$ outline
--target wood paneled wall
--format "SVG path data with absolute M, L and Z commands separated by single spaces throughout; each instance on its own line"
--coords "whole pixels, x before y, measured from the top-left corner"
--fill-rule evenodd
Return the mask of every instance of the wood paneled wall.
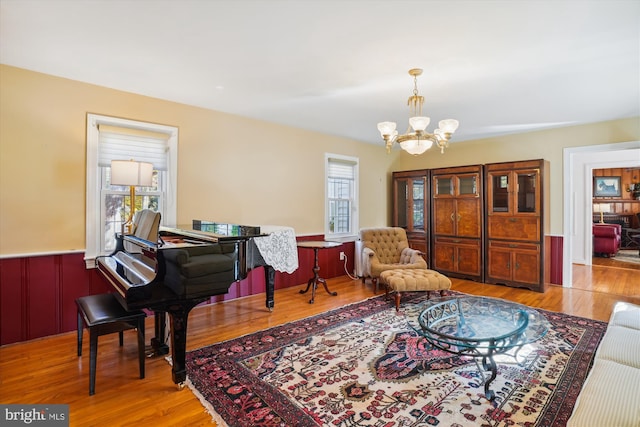
M 640 212 L 640 200 L 635 200 L 632 192 L 628 192 L 629 184 L 636 183 L 640 183 L 640 167 L 636 168 L 619 168 L 593 169 L 593 177 L 612 176 L 617 176 L 621 177 L 621 197 L 593 197 L 593 203 L 605 203 L 611 206 L 611 213 L 620 214 L 635 214 Z M 634 216 L 630 225 L 634 228 L 640 228 L 640 223 L 638 223 L 638 218 Z

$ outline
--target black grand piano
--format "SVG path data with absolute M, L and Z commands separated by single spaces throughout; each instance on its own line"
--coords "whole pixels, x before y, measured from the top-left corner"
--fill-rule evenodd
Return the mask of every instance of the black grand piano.
M 270 311 L 274 305 L 274 286 L 275 270 L 264 262 L 252 239 L 263 235 L 258 227 L 216 223 L 194 220 L 191 227 L 159 227 L 159 241 L 146 240 L 132 235 L 117 234 L 117 247 L 111 255 L 97 258 L 96 263 L 99 271 L 117 291 L 116 295 L 125 309 L 130 310 L 146 308 L 155 311 L 155 337 L 150 341 L 155 354 L 167 354 L 168 350 L 165 340 L 165 312 L 170 318 L 170 347 L 172 359 L 172 380 L 180 386 L 186 380 L 186 339 L 188 315 L 192 308 L 213 296 L 227 293 L 231 284 L 246 277 L 249 270 L 264 265 L 266 290 L 266 306 Z

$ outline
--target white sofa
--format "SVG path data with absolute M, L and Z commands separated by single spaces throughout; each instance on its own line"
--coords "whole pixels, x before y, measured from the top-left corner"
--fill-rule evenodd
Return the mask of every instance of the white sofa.
M 566 427 L 640 427 L 640 306 L 624 302 L 616 302 L 606 332 L 596 353 L 593 366 L 580 392 L 572 414 Z

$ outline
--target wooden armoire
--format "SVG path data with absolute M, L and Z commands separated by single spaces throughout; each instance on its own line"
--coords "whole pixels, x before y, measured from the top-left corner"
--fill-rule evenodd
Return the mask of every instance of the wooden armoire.
M 432 212 L 431 216 L 432 246 L 432 268 L 446 275 L 466 278 L 479 281 L 483 281 L 483 259 L 482 242 L 484 222 L 483 191 L 483 177 L 481 165 L 475 165 L 431 170 L 432 194 Z
M 465 278 L 482 282 L 527 288 L 544 293 L 546 265 L 545 235 L 549 233 L 548 162 L 540 159 L 510 162 L 397 172 L 393 172 L 393 212 L 392 225 L 406 228 L 410 246 L 425 253 L 429 267 L 446 275 Z
M 425 259 L 429 262 L 430 251 L 429 228 L 430 195 L 428 181 L 428 170 L 412 170 L 414 171 L 393 172 L 393 210 L 392 225 L 404 228 L 406 230 L 409 246 L 424 253 Z
M 485 282 L 490 283 L 500 283 L 518 287 L 525 287 L 542 293 L 545 289 L 545 236 L 549 230 L 548 215 L 544 213 L 549 208 L 547 200 L 549 180 L 547 176 L 549 169 L 547 162 L 543 160 L 524 161 L 489 164 L 485 165 L 486 199 L 486 259 Z

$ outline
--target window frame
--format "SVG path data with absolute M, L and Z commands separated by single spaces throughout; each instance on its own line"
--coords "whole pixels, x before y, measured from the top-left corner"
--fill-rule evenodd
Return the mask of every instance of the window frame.
M 325 193 L 324 198 L 325 202 L 324 231 L 325 239 L 335 241 L 339 241 L 344 242 L 357 240 L 359 228 L 359 210 L 358 206 L 359 196 L 359 158 L 355 157 L 329 153 L 325 153 L 324 159 L 325 173 L 324 185 L 325 189 Z M 351 224 L 349 232 L 345 233 L 336 233 L 331 231 L 330 226 L 330 211 L 329 188 L 329 175 L 330 163 L 333 161 L 343 163 L 351 164 L 353 169 L 353 193 L 351 196 L 351 214 L 350 219 Z
M 84 260 L 87 269 L 95 268 L 95 258 L 101 254 L 100 237 L 102 232 L 101 227 L 103 216 L 103 206 L 101 186 L 101 171 L 98 165 L 99 149 L 99 126 L 103 125 L 166 134 L 168 138 L 167 142 L 169 151 L 166 178 L 166 185 L 163 197 L 162 222 L 166 224 L 175 224 L 177 217 L 176 191 L 177 183 L 178 128 L 177 127 L 107 116 L 87 113 L 87 145 L 86 174 L 86 210 L 85 215 L 86 221 L 85 235 L 86 243 Z

